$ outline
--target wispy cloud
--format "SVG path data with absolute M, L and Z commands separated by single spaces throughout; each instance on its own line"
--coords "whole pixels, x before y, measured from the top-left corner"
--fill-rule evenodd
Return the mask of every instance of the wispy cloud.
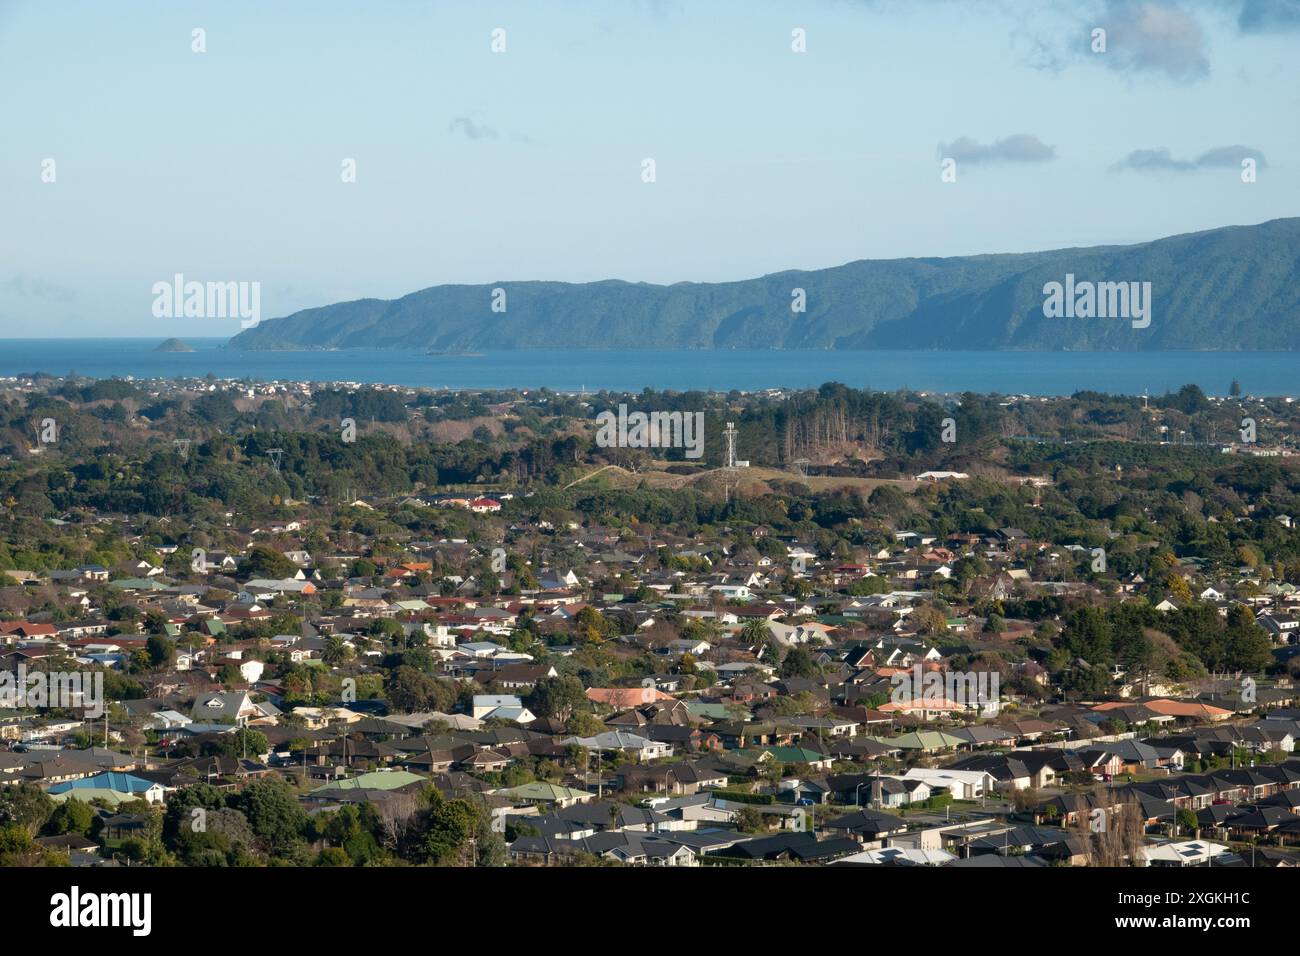
M 1244 0 L 1238 19 L 1238 26 L 1243 33 L 1262 33 L 1300 30 L 1300 0 Z
M 1162 75 L 1180 82 L 1193 82 L 1208 77 L 1211 71 L 1210 37 L 1221 38 L 1227 35 L 1279 34 L 1300 31 L 1300 0 L 1042 0 L 1035 4 L 1020 0 L 930 0 L 935 5 L 980 5 L 1013 21 L 1010 34 L 1013 47 L 1030 67 L 1057 73 L 1072 64 L 1087 62 L 1124 74 Z M 1106 50 L 1103 54 L 1092 48 L 1092 30 L 1099 28 L 1106 30 Z
M 472 140 L 494 140 L 499 138 L 498 132 L 492 127 L 479 123 L 467 116 L 461 116 L 453 119 L 448 126 L 448 133 L 460 133 Z
M 1055 147 L 1044 144 L 1036 135 L 1024 133 L 1009 136 L 986 145 L 970 137 L 963 136 L 948 144 L 940 143 L 938 148 L 939 158 L 951 158 L 966 164 L 992 164 L 1022 162 L 1045 162 L 1055 159 Z
M 1239 167 L 1244 159 L 1249 158 L 1255 160 L 1257 167 L 1262 169 L 1267 165 L 1264 155 L 1260 150 L 1239 145 L 1212 148 L 1194 159 L 1177 159 L 1167 147 L 1134 150 L 1111 167 L 1115 171 L 1161 172 L 1192 172 L 1208 168 Z
M 527 135 L 511 131 L 500 131 L 469 116 L 460 116 L 452 119 L 448 126 L 448 133 L 454 135 L 463 135 L 468 139 L 478 141 L 485 141 L 507 139 L 512 142 L 525 144 L 533 142 Z
M 1169 148 L 1155 148 L 1134 150 L 1121 160 L 1113 165 L 1112 169 L 1117 171 L 1124 170 L 1144 171 L 1185 172 L 1193 171 L 1197 168 L 1193 161 L 1174 159 Z
M 71 302 L 77 298 L 77 293 L 70 287 L 36 276 L 19 273 L 0 284 L 0 291 L 10 292 L 18 296 L 52 302 Z
M 1264 155 L 1260 150 L 1240 145 L 1233 145 L 1213 148 L 1202 154 L 1196 161 L 1199 168 L 1209 167 L 1240 166 L 1243 159 L 1248 158 L 1254 159 L 1258 168 L 1263 168 L 1267 165 Z
M 1096 55 L 1102 65 L 1123 72 L 1156 71 L 1180 81 L 1198 80 L 1209 75 L 1210 67 L 1206 34 L 1197 20 L 1190 12 L 1173 3 L 1154 0 L 1109 0 L 1098 25 L 1107 31 L 1106 53 Z

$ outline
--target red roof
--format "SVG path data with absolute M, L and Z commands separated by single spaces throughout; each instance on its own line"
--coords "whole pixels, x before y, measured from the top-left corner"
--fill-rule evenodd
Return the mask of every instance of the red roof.
M 433 607 L 464 607 L 476 605 L 476 601 L 472 599 L 460 597 L 440 596 L 436 597 L 432 596 L 428 596 L 421 599 L 427 604 Z
M 58 634 L 57 628 L 47 623 L 31 623 L 24 621 L 0 622 L 0 634 L 5 635 L 17 634 L 24 637 L 31 637 Z
M 116 635 L 111 637 L 103 636 L 99 637 L 70 639 L 63 642 L 69 647 L 80 647 L 97 646 L 111 644 L 121 646 L 129 646 L 142 647 L 146 645 L 147 638 Z

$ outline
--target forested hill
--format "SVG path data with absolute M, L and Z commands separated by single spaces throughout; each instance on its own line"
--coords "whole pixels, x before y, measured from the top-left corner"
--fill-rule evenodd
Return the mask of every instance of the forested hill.
M 613 349 L 666 348 L 1149 350 L 1169 349 L 1292 350 L 1300 348 L 1300 219 L 1292 218 L 1170 237 L 1140 244 L 949 258 L 857 261 L 825 270 L 785 272 L 736 282 L 656 285 L 611 280 L 581 284 L 540 281 L 435 286 L 392 300 L 365 299 L 305 310 L 249 328 L 232 339 L 231 346 L 245 349 L 375 347 L 449 350 L 527 348 Z M 1144 329 L 1123 318 L 1049 318 L 1044 315 L 1044 285 L 1065 282 L 1068 273 L 1078 282 L 1151 282 L 1151 322 Z M 800 288 L 806 298 L 806 312 L 794 312 L 791 302 Z

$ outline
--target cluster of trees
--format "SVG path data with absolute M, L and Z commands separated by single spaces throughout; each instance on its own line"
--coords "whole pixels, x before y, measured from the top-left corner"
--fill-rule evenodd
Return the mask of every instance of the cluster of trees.
M 176 791 L 163 809 L 140 800 L 122 804 L 111 811 L 136 817 L 144 824 L 125 839 L 110 839 L 103 820 L 111 808 L 73 798 L 57 804 L 37 786 L 27 783 L 0 788 L 0 865 L 57 865 L 67 859 L 34 843 L 35 836 L 77 834 L 97 841 L 122 858 L 147 865 L 226 866 L 283 865 L 352 866 L 382 865 L 497 866 L 505 863 L 505 845 L 499 834 L 492 832 L 490 811 L 480 799 L 448 798 L 431 786 L 418 793 L 403 794 L 382 806 L 366 803 L 307 815 L 287 781 L 275 778 L 256 781 L 237 791 L 226 791 L 198 781 Z
M 1210 671 L 1259 673 L 1274 663 L 1267 634 L 1256 625 L 1249 608 L 1234 606 L 1225 621 L 1212 606 L 1197 604 L 1167 613 L 1157 611 L 1148 603 L 1135 602 L 1074 608 L 1066 613 L 1061 631 L 1045 664 L 1065 689 L 1089 693 L 1107 693 L 1110 689 L 1109 667 L 1121 664 L 1133 679 L 1155 678 L 1188 679 Z M 1089 667 L 1076 666 L 1081 660 Z
M 419 793 L 405 794 L 378 807 L 373 804 L 350 805 L 308 816 L 301 807 L 293 791 L 280 779 L 254 782 L 239 792 L 226 792 L 201 783 L 179 790 L 168 802 L 161 829 L 161 848 L 186 865 L 247 865 L 254 863 L 337 866 L 420 864 L 445 865 L 503 865 L 504 844 L 491 828 L 490 811 L 480 801 L 447 798 L 431 786 Z

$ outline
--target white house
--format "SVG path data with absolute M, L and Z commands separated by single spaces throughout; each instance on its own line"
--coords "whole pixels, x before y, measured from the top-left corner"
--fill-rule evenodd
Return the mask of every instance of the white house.
M 718 584 L 710 586 L 709 590 L 720 594 L 724 597 L 730 600 L 747 601 L 752 600 L 752 593 L 747 585 Z
M 516 695 L 473 695 L 471 716 L 477 719 L 484 719 L 494 710 L 504 707 L 522 707 L 522 700 Z
M 904 780 L 916 779 L 925 781 L 933 790 L 942 788 L 948 790 L 955 799 L 969 800 L 978 798 L 988 792 L 992 792 L 995 785 L 995 778 L 988 771 L 958 770 L 935 768 L 911 768 L 903 776 Z
M 619 731 L 607 731 L 591 737 L 572 737 L 561 741 L 566 746 L 576 744 L 591 750 L 617 750 L 634 753 L 642 760 L 652 760 L 670 756 L 673 748 L 669 744 L 651 740 L 636 734 Z
M 1203 865 L 1212 865 L 1212 859 L 1228 851 L 1228 847 L 1202 840 L 1146 846 L 1139 850 L 1144 866 L 1179 867 Z

